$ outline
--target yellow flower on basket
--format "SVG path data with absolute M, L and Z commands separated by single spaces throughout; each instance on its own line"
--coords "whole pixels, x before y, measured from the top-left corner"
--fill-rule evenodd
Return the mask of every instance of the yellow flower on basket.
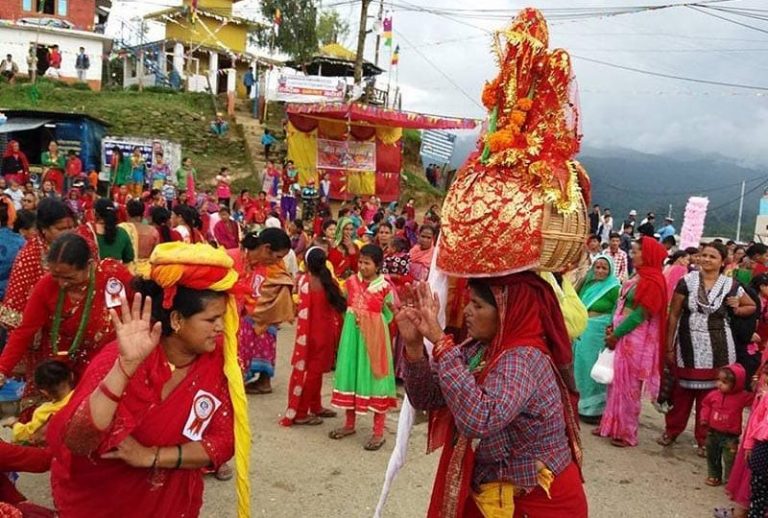
M 518 109 L 525 112 L 529 111 L 532 107 L 533 102 L 532 99 L 526 97 L 524 98 L 519 98 L 515 106 Z

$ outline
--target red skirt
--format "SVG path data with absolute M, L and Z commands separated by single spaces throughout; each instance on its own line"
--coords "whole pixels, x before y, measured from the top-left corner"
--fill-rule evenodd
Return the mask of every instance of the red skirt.
M 550 498 L 542 488 L 538 486 L 528 494 L 514 497 L 515 509 L 514 518 L 588 518 L 588 506 L 587 501 L 578 467 L 572 462 L 565 470 L 554 479 L 550 488 Z M 475 504 L 474 499 L 469 497 L 462 518 L 483 518 L 482 514 Z

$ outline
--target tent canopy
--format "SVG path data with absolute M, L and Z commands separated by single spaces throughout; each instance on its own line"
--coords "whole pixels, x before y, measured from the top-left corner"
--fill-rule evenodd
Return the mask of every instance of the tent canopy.
M 296 126 L 304 126 L 300 123 L 309 119 L 319 119 L 345 121 L 358 126 L 378 126 L 409 129 L 434 129 L 438 130 L 457 129 L 475 129 L 477 121 L 470 119 L 449 118 L 387 109 L 355 103 L 320 103 L 318 104 L 289 104 L 286 109 L 289 120 Z
M 300 63 L 296 61 L 287 61 L 285 66 L 304 72 L 308 75 L 330 77 L 353 77 L 354 73 L 356 54 L 337 43 L 332 43 L 322 47 L 319 52 L 304 63 Z M 367 61 L 363 61 L 363 77 L 372 77 L 382 74 L 384 70 L 373 64 Z
M 53 121 L 52 119 L 40 118 L 35 118 L 15 117 L 17 118 L 10 119 L 3 124 L 0 124 L 0 134 L 26 131 L 36 129 Z

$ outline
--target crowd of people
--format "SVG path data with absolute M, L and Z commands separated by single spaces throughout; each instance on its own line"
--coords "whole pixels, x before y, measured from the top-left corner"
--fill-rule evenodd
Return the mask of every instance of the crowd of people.
M 592 432 L 618 447 L 637 446 L 641 399 L 646 395 L 665 416 L 665 430 L 657 441 L 663 448 L 673 444 L 687 426 L 694 407 L 694 434 L 698 455 L 707 459 L 708 473 L 705 483 L 711 486 L 726 485 L 726 492 L 737 507 L 734 516 L 762 517 L 766 514 L 764 449 L 767 443 L 765 415 L 768 368 L 766 346 L 768 339 L 768 277 L 765 270 L 768 247 L 760 243 L 739 244 L 718 239 L 685 249 L 678 249 L 672 217 L 659 229 L 653 229 L 654 213 L 638 223 L 632 210 L 617 234 L 610 211 L 595 206 L 589 217 L 593 233 L 588 239 L 584 263 L 571 272 L 587 315 L 586 329 L 573 345 L 575 382 L 580 394 L 578 409 L 582 422 L 598 425 Z M 605 350 L 613 351 L 612 380 L 607 384 L 592 372 Z M 742 426 L 744 409 L 752 407 L 746 425 Z
M 0 251 L 0 316 L 3 344 L 0 356 L 0 386 L 21 392 L 18 415 L 3 423 L 13 428 L 12 442 L 0 442 L 0 473 L 50 471 L 54 502 L 60 517 L 100 514 L 181 516 L 198 514 L 202 501 L 202 474 L 209 473 L 222 481 L 234 477 L 229 461 L 234 455 L 239 487 L 247 482 L 237 448 L 244 438 L 235 436 L 246 395 L 272 393 L 278 328 L 285 322 L 298 323 L 284 426 L 313 425 L 337 414 L 319 400 L 324 373 L 337 369 L 332 405 L 345 410 L 345 425 L 331 434 L 335 440 L 353 434 L 357 413 L 372 412 L 376 429 L 364 448 L 377 451 L 383 444 L 385 412 L 397 406 L 395 387 L 396 364 L 402 361 L 402 344 L 397 343 L 390 306 L 409 282 L 427 279 L 440 221 L 435 209 L 418 225 L 413 199 L 399 211 L 395 202 L 383 207 L 377 198 L 344 202 L 335 221 L 326 197 L 299 191 L 303 204 L 285 203 L 298 181 L 292 164 L 264 174 L 264 191 L 252 198 L 247 189 L 232 197 L 230 173 L 224 168 L 206 185 L 189 159 L 174 173 L 161 158 L 148 168 L 138 149 L 128 157 L 115 147 L 110 165 L 111 181 L 104 197 L 74 163 L 75 153 L 66 160 L 52 141 L 40 177 L 35 179 L 18 144 L 11 141 L 3 157 L 2 180 L 7 185 L 0 199 L 0 232 L 5 239 Z M 53 512 L 29 503 L 4 474 L 0 478 L 0 501 L 31 514 Z M 119 490 L 137 503 L 130 512 L 112 495 Z
M 429 512 L 442 517 L 459 500 L 470 517 L 490 509 L 494 496 L 509 491 L 516 507 L 536 517 L 551 512 L 553 505 L 569 516 L 587 516 L 580 474 L 579 420 L 619 449 L 636 446 L 643 394 L 665 415 L 666 426 L 657 443 L 669 447 L 687 427 L 692 408 L 698 453 L 708 461 L 707 485 L 724 485 L 743 516 L 762 518 L 766 510 L 767 406 L 768 246 L 715 241 L 678 251 L 671 220 L 657 232 L 651 215 L 639 223 L 633 210 L 617 234 L 609 211 L 596 208 L 589 217 L 596 232 L 587 239 L 581 261 L 556 274 L 525 272 L 495 278 L 451 281 L 444 316 L 428 284 L 441 225 L 438 206 L 431 206 L 417 222 L 415 199 L 383 205 L 375 196 L 347 201 L 334 210 L 328 201 L 328 186 L 300 185 L 294 164 L 267 165 L 257 197 L 245 190 L 233 197 L 230 174 L 224 167 L 206 184 L 189 158 L 173 173 L 161 158 L 148 168 L 138 148 L 129 156 L 114 148 L 106 196 L 99 196 L 71 154 L 66 161 L 53 141 L 48 149 L 39 189 L 30 176 L 29 163 L 13 141 L 2 158 L 5 187 L 0 203 L 0 323 L 3 328 L 0 385 L 18 387 L 22 394 L 18 415 L 4 423 L 12 429 L 12 443 L 0 442 L 0 472 L 50 472 L 55 505 L 62 517 L 107 510 L 127 514 L 107 491 L 94 492 L 96 478 L 130 493 L 138 514 L 194 515 L 201 507 L 203 473 L 225 481 L 238 472 L 238 489 L 247 491 L 243 429 L 245 394 L 271 394 L 276 362 L 277 333 L 283 323 L 296 322 L 296 331 L 283 426 L 316 426 L 344 411 L 343 424 L 329 432 L 333 441 L 354 436 L 359 415 L 373 414 L 372 435 L 363 442 L 364 450 L 381 450 L 387 412 L 398 407 L 396 383 L 402 381 L 414 407 L 430 411 L 430 449 L 444 446 Z M 49 512 L 28 502 L 5 476 L 0 477 L 0 500 L 31 512 Z M 612 351 L 610 383 L 592 375 L 606 351 Z M 335 370 L 330 401 L 320 399 L 324 375 Z M 449 468 L 469 461 L 472 438 L 479 438 L 470 472 Z M 753 408 L 745 428 L 741 417 L 746 407 Z M 427 360 L 425 340 L 435 345 Z M 450 496 L 456 486 L 465 499 Z

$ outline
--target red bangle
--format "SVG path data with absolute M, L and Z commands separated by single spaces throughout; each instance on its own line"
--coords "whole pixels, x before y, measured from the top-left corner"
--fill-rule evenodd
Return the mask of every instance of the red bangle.
M 99 390 L 109 399 L 114 402 L 119 404 L 121 400 L 121 396 L 115 394 L 108 388 L 106 384 L 102 381 L 99 385 Z
M 433 352 L 433 359 L 438 362 L 444 354 L 455 346 L 452 338 L 450 335 L 444 334 L 434 347 Z

